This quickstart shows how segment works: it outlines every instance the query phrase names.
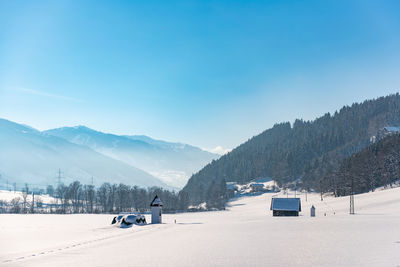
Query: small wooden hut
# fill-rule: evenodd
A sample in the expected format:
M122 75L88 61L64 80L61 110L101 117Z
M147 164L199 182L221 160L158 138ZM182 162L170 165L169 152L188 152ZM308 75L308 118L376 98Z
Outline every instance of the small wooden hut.
M300 211L301 211L301 203L300 198L273 198L272 197L270 210L274 211L273 212L273 216L298 216Z

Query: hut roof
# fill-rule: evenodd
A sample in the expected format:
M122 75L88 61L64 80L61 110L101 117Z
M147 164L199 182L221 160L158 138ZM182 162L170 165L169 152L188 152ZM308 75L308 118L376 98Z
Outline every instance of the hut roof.
M400 127L399 127L387 126L389 127L384 127L385 130L389 132L399 132L400 131Z
M156 195L150 205L151 206L163 206L163 204L160 198Z
M272 198L271 202L271 206L270 210L290 211L301 211L301 205L300 198Z

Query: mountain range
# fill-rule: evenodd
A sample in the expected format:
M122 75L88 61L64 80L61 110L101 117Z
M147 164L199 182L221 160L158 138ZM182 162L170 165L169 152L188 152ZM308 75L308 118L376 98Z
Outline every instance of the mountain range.
M154 139L141 135L123 136L105 133L93 130L83 126L66 127L49 130L42 132L46 135L55 136L63 139L75 144L87 147L97 152L129 165L143 170L172 186L181 188L185 185L189 177L195 172L199 170L214 159L218 158L218 155L202 150L199 148L185 144L168 142Z
M183 186L190 175L219 156L189 145L155 140L146 136L122 136L104 133L90 129L84 126L70 127L65 127L41 132L31 127L6 120L0 118L0 184L23 183L40 186L58 183L58 169L62 172L61 182L67 183L76 180L88 184L92 182L92 176L95 186L105 182L130 184L145 187L158 186L170 189L176 189Z

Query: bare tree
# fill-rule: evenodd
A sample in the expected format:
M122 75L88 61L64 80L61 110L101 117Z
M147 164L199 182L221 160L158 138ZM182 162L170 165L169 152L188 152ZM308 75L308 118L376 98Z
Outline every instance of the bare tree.
M11 205L11 212L14 213L20 213L21 211L21 201L20 203L21 199L19 197L15 197L17 198L12 199L10 203Z
M53 186L52 185L48 185L46 189L46 192L48 195L53 197L55 192L55 190Z
M60 184L57 188L56 192L57 194L58 199L61 201L61 210L58 212L65 213L66 213L67 209L68 201L69 203L68 192L68 187L63 184Z
M78 213L79 212L80 202L82 194L82 186L79 181L75 181L69 185L68 192L69 198L71 199L73 207L73 211L74 213Z
M108 183L103 183L99 189L97 190L97 194L102 212L104 212L108 211L109 195L110 197L111 185Z
M5 213L6 211L7 206L7 202L2 200L0 200L0 213Z
M27 197L29 192L29 188L27 183L26 183L24 188L22 192L23 202L23 212L26 213L27 211Z
M91 213L93 213L94 209L95 199L95 193L94 186L92 185L85 185L83 190L84 192L85 199L86 205L86 212Z
M34 213L35 200L35 196L33 191L32 193L32 197L31 208L31 213Z

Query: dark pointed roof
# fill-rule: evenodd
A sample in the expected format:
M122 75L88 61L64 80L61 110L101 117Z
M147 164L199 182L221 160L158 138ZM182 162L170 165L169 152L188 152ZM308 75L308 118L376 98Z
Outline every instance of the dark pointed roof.
M150 205L151 207L156 206L163 206L163 204L160 198L156 195Z
M290 211L301 211L301 205L300 198L272 198L271 205L271 210Z

